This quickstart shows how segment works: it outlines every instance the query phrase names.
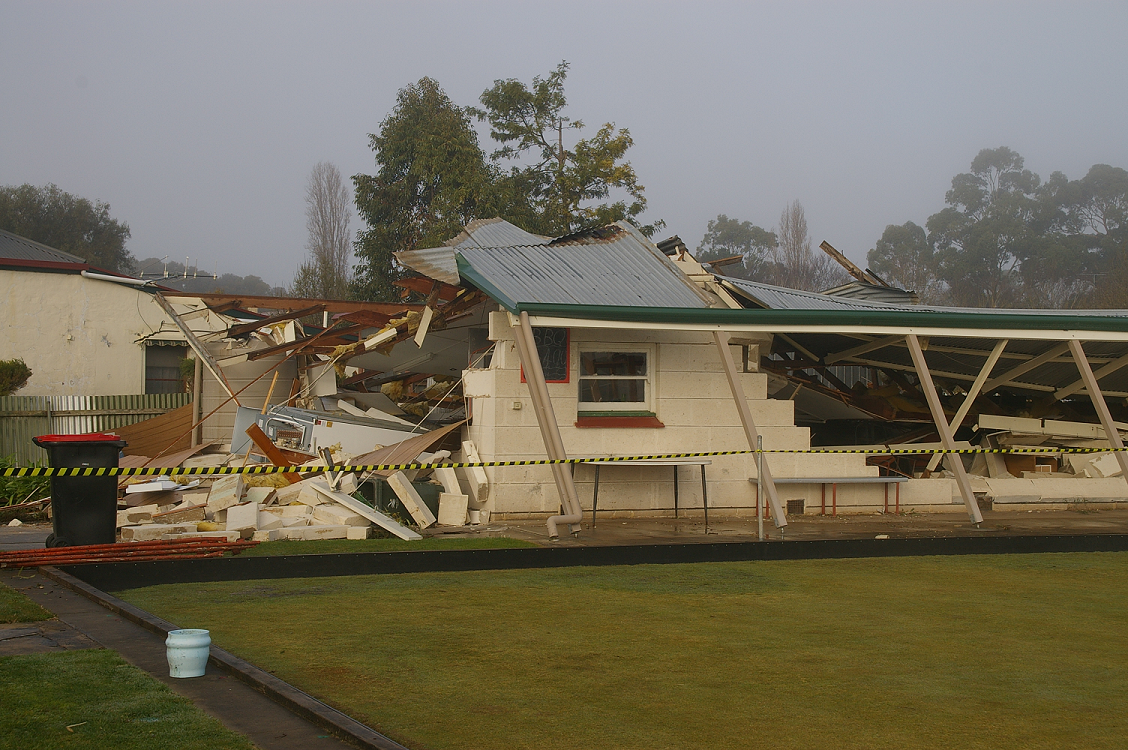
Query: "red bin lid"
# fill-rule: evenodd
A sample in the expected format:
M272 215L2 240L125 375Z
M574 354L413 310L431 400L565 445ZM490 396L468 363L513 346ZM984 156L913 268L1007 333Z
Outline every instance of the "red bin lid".
M123 440L120 436L114 434L104 433L85 433L87 434L64 435L44 435L34 438L35 442L56 443L83 442L114 442Z

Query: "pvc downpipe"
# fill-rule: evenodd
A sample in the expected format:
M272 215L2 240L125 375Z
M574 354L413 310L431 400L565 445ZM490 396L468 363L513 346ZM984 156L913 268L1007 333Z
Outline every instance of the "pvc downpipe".
M80 274L82 277L128 285L139 286L154 285L154 280L133 279L133 278L113 276L83 270Z
M555 460L561 460L567 457L558 429L532 332L528 314L521 312L515 338L518 348L518 353L526 370L526 380L537 414L538 422L549 458ZM578 533L582 515L571 474L563 464L552 464L551 468L566 514L550 516L547 522L550 540L559 538L557 527L559 523L569 524L572 533Z

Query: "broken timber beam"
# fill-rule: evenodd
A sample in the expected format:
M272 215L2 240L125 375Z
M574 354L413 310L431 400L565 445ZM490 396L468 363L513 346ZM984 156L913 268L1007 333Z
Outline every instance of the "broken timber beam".
M325 310L325 304L319 304L300 310L283 313L247 323L230 326L227 333L228 337L234 337L257 330L260 328L272 325L276 323L285 322L320 312Z

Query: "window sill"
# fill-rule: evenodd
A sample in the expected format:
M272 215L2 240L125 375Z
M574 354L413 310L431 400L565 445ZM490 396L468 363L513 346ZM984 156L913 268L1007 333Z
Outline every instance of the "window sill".
M615 413L611 412L591 413L581 413L577 417L574 427L581 428L662 428L666 425L657 419L655 414L648 412L635 412Z

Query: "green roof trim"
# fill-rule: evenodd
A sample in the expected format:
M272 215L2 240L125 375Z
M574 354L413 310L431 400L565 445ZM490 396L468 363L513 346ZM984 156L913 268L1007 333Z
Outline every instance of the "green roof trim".
M662 308L627 306L601 306L525 303L513 305L497 300L513 313L527 312L532 316L585 319L602 321L663 324L722 325L826 326L829 333L842 326L907 327L954 329L1075 330L1128 333L1128 316L1100 315L1091 312L1063 314L1056 311L1031 313L949 312L934 310L852 310L728 309Z

